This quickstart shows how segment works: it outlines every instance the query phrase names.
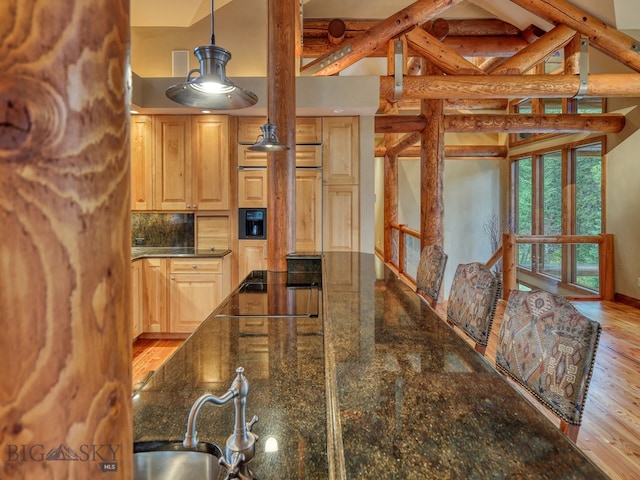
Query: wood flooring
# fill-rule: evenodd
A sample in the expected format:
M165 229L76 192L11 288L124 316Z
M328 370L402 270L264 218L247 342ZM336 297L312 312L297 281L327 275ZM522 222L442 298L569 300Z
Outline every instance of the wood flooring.
M584 301L573 303L583 314L601 323L602 333L582 423L576 445L613 480L640 480L640 310L619 303ZM133 346L133 379L134 385L144 379L148 372L156 370L181 344L184 340L136 340ZM500 324L500 318L495 319L486 355L490 362L495 357L495 351ZM538 408L557 424L555 418L540 406ZM442 314L442 305L437 309Z

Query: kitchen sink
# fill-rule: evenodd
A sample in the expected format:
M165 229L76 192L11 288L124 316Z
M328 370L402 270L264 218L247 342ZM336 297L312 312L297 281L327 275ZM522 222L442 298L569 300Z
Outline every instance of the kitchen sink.
M217 480L220 474L220 467L218 461L222 454L221 449L216 444L205 442L199 442L193 450L184 448L181 441L150 441L134 443L133 465L134 469L134 480L198 480L202 479Z

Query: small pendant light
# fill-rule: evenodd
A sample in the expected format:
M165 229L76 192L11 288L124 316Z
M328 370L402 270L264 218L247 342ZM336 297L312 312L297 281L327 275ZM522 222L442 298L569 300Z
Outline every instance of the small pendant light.
M228 50L215 45L214 24L214 0L211 0L211 44L194 48L194 53L200 64L200 68L191 70L186 77L186 82L171 86L165 92L166 96L173 101L191 107L219 110L239 109L249 107L257 103L258 97L252 92L237 86L226 77L225 69L227 63L231 58L231 54ZM192 79L194 73L200 74Z
M268 121L260 127L262 134L257 137L256 143L248 147L248 150L263 152L269 152L289 150L289 147L281 144L275 132L276 126Z

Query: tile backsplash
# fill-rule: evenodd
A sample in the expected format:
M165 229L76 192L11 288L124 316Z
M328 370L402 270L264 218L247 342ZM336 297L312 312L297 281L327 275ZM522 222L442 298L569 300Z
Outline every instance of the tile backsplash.
M132 213L132 246L167 247L194 247L194 214L154 213Z

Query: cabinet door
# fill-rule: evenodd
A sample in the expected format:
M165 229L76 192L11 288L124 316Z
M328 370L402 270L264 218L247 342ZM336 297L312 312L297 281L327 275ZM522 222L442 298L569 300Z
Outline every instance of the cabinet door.
M145 115L133 115L131 118L131 209L135 211L153 210L153 172L152 168L153 164L153 117Z
M238 206L242 208L263 208L267 207L267 169L243 169L238 172Z
M228 119L224 116L201 115L192 117L193 146L192 161L192 195L190 204L192 209L207 210L227 210L229 206L229 187L230 183L229 168L229 136Z
M296 117L296 144L320 144L322 141L322 119L319 117ZM256 142L258 136L262 134L261 128L266 122L266 117L240 117L238 120L238 142L244 144L252 144ZM280 137L280 133L276 128L276 134Z
M141 261L134 261L131 266L132 271L131 288L131 299L132 311L131 315L132 321L132 340L134 340L143 332L143 270Z
M330 117L323 119L323 160L324 176L323 183L333 185L351 185L359 183L359 119L355 117Z
M159 210L185 210L191 207L190 199L192 186L191 169L191 120L189 116L173 115L169 116L156 116L155 121L155 176L154 193L155 208Z
M296 235L296 242L295 247L297 252L314 252L322 250L322 188L321 171L317 170L301 169L296 169L296 219L295 223Z
M323 227L323 251L359 251L359 187L346 185L324 186L323 197Z
M170 311L169 328L172 333L191 333L209 316L222 299L223 288L221 275L200 273L186 274L170 274Z
M143 329L145 333L164 333L168 332L167 319L167 271L168 260L161 258L145 258L143 261L144 276L143 299Z
M253 270L266 270L267 266L267 252L266 241L262 240L239 240L239 263L238 268L240 282Z

